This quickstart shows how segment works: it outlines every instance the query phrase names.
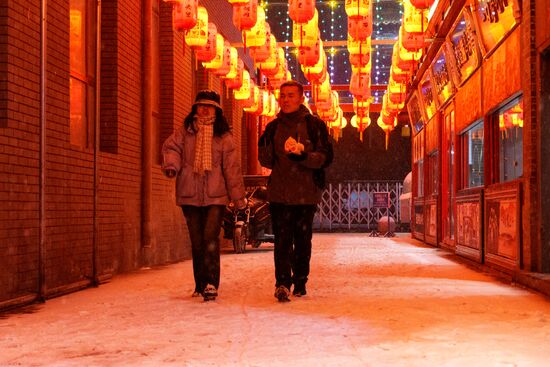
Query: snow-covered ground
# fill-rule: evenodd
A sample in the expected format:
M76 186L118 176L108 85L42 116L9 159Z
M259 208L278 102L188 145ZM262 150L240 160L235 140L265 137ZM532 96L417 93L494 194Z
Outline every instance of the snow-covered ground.
M353 366L550 366L550 301L539 294L503 283L454 261L449 253L423 245L405 235L392 238L372 238L365 234L315 234L308 296L279 304L274 297L273 250L269 243L239 256L228 251L222 255L222 279L218 299L212 303L190 297L194 286L190 261L114 277L110 283L47 301L16 313L0 316L0 366Z

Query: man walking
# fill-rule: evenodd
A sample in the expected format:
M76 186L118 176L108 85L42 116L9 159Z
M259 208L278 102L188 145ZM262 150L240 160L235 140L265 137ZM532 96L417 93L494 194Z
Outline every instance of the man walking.
M322 169L332 161L332 147L329 141L327 128L324 122L311 114L304 104L303 86L295 81L288 81L281 85L279 101L280 111L276 119L268 124L259 141L259 161L262 166L272 169L268 185L268 199L270 206L274 236L275 288L275 297L282 302L289 301L290 290L293 283L293 295L299 297L306 295L306 285L310 270L312 224L317 205L320 201L324 186Z

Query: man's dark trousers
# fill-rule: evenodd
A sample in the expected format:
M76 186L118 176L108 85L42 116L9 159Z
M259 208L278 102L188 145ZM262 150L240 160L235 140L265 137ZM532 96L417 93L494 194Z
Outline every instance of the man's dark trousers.
M316 210L317 205L289 205L278 203L270 203L270 211L274 236L275 237L274 252L276 283L276 287L283 285L290 289L292 283L303 286L307 282L310 268L312 229L313 218Z

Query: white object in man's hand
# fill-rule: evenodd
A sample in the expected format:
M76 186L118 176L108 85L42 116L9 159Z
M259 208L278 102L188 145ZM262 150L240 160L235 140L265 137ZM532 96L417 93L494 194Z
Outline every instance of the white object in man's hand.
M304 145L298 142L293 138L289 137L285 142L284 148L286 153L301 154L304 150Z

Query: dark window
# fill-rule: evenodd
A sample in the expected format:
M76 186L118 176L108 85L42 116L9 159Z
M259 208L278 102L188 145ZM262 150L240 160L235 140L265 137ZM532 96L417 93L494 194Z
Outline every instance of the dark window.
M484 185L484 125L483 120L475 122L466 130L462 133L460 137L462 152L462 162L461 167L462 173L461 175L462 181L461 188L470 188Z
M496 115L498 123L498 131L499 135L498 140L498 162L499 182L507 182L521 177L523 173L523 98L517 98L497 111Z

